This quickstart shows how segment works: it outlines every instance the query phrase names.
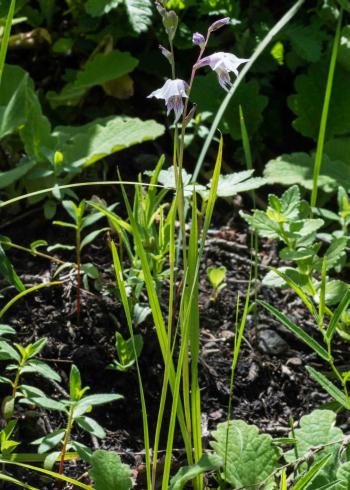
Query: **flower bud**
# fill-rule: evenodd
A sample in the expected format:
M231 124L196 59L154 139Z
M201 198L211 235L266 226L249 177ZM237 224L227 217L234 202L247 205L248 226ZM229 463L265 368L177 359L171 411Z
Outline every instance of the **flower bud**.
M195 33L194 33L192 38L193 44L198 46L201 48L203 48L205 44L205 39L203 35L197 32Z
M170 40L172 41L174 39L178 25L178 17L175 11L171 10L172 11L165 11L164 15L163 16L163 24L165 28Z
M209 28L209 32L213 32L230 23L230 19L229 17L225 17L225 18L219 20L213 23Z

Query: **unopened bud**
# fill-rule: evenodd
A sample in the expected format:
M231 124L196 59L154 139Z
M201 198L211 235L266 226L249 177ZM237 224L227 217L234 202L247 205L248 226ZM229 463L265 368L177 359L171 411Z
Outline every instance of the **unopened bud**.
M161 16L163 17L166 11L166 10L163 5L163 4L158 1L156 1L155 4L158 11Z
M172 63L173 59L173 56L171 52L163 46L161 45L159 45L159 48L164 57L167 58L170 63Z
M209 32L213 32L230 23L230 18L228 17L221 19L213 23L209 28Z
M192 39L193 43L201 48L203 48L205 44L205 39L203 35L197 32L195 34L194 32Z
M163 16L163 24L165 28L170 40L172 41L174 39L178 25L178 17L175 11L171 10L172 11L165 11L164 15Z

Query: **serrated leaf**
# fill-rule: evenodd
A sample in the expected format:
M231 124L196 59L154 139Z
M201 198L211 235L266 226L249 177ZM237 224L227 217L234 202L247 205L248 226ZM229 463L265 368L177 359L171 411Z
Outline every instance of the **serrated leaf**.
M242 106L243 111L248 134L251 136L258 130L263 120L263 112L267 105L269 99L260 93L260 87L257 80L251 80L248 82L242 82L231 100L223 118L220 129L224 132L229 132L234 140L240 140L242 137L239 112L239 105ZM219 108L222 101L223 93L222 89L218 83L216 74L210 73L205 76L197 76L194 82L192 96L198 107L198 112L208 112L215 115Z
M203 455L197 463L189 466L182 467L171 480L170 483L169 490L182 490L185 484L189 481L194 479L201 474L217 470L223 466L223 461L221 457L214 453L214 454L207 453Z
M291 43L293 48L297 54L299 56L306 61L314 63L320 60L322 47L322 42L324 35L318 23L314 22L313 24L307 25L303 25L299 23L292 23L287 26L286 33Z
M152 5L151 0L124 0L125 5L130 23L136 33L140 33L148 30L152 23Z
M85 4L85 11L93 17L99 17L103 15L108 13L123 3L123 0L88 0Z
M264 177L268 183L287 185L297 184L309 190L312 190L312 175L314 160L311 156L305 153L293 153L291 154L286 154L269 161L266 166L264 172ZM350 168L348 164L343 161L337 160L331 160L326 154L324 156L318 183L320 188L327 192L333 192L342 184L350 188Z
M47 97L53 108L63 105L76 105L84 94L92 87L100 85L100 86L109 81L117 79L129 73L134 70L138 63L137 59L133 57L130 53L114 50L107 53L98 53L92 60L88 61L82 70L78 72L75 81L68 84L64 87L60 93L52 92L48 92Z
M237 172L232 174L220 175L217 193L218 197L230 197L235 195L238 193L253 190L259 188L265 184L265 180L262 178L250 178L254 172L252 169L247 171Z
M144 121L137 118L120 117L116 116L97 120L91 123L77 127L66 126L56 127L54 133L58 141L58 144L63 155L63 166L69 173L72 169L90 165L111 154L140 143L156 139L164 133L165 127L152 120L148 120Z
M264 434L259 434L258 428L253 425L249 425L241 420L220 423L212 434L214 440L210 444L218 455L223 459L225 469L221 475L229 483L235 487L254 487L263 482L276 470L280 456L280 452L277 448L273 446L273 441L271 436Z
M317 409L307 415L303 416L300 420L300 428L295 428L293 436L290 432L290 437L295 437L297 450L299 457L305 456L310 449L314 448L334 442L341 441L343 438L343 433L341 429L335 426L336 419L336 415L333 411ZM328 446L314 454L314 462L319 461L324 455L336 452L340 447L340 443ZM284 456L288 463L295 461L295 451L290 449Z
M297 94L290 96L288 102L290 107L297 117L293 123L294 128L304 136L312 138L316 140L318 136L322 109L326 86L327 78L328 64L323 62L316 64L312 64L307 73L297 77L295 83ZM335 73L332 93L327 122L326 139L346 134L350 131L350 113L348 109L350 104L350 73L342 68L341 66L337 66Z
M300 419L300 427L294 430L296 441L296 449L299 457L306 456L308 452L314 448L325 445L325 447L318 451L313 453L313 463L317 465L324 457L329 456L328 460L320 472L318 472L316 477L307 488L309 490L317 490L330 483L336 481L336 472L338 465L338 453L342 442L336 443L343 440L343 433L340 428L335 427L336 414L329 410L322 410L316 409L311 414L304 416ZM290 450L283 455L288 463L295 461L295 450ZM307 465L304 463L299 469L306 469Z
M92 468L88 471L90 476L94 482L94 486L95 490L128 490L132 488L131 472L130 467L122 463L118 454L108 451L99 450L94 453L91 459Z
M256 210L253 215L249 215L241 211L240 214L247 222L253 230L254 229L260 235L267 238L278 238L280 231L279 225L274 221L267 216L265 212L260 210Z
M334 490L350 490L350 462L348 461L343 464L339 466L336 476L337 479L340 480L336 486L335 485Z
M350 71L350 25L348 25L343 27L341 34L340 43L338 50L338 55L337 60L343 68L344 68L349 71Z

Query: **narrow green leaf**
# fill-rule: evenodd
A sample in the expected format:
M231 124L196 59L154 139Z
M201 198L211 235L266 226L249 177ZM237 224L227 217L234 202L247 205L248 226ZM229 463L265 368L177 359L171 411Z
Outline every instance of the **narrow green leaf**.
M343 313L347 308L350 302L350 290L349 288L343 298L339 304L330 321L326 332L326 339L330 342L332 338L339 321Z
M329 356L326 350L315 340L311 337L301 328L289 319L281 312L271 305L263 301L258 300L258 304L262 306L278 319L286 328L294 333L298 338L304 342L313 350L323 359L327 361L329 360Z
M307 366L306 368L311 377L321 385L330 396L331 396L339 403L348 410L350 410L350 401L343 392L338 389L331 381L322 374L310 366Z
M292 490L302 490L306 488L306 487L315 477L325 465L330 457L332 455L328 454L317 463L311 467L311 468L291 489Z

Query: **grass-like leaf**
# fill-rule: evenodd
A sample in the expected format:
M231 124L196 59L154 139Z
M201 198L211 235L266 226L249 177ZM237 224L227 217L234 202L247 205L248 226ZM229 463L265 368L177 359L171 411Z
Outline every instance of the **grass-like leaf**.
M277 309L271 305L263 301L258 301L258 303L271 313L276 318L289 330L293 332L298 338L304 342L315 352L323 359L327 361L329 360L329 356L326 350L314 339L306 333L303 329L298 326Z
M310 366L307 366L306 368L310 376L322 386L327 393L331 396L339 403L348 410L350 410L350 401L342 391L338 388L325 376Z
M326 339L330 342L332 339L334 333L342 314L347 308L350 302L350 290L349 288L343 298L339 304L330 321L326 332Z

